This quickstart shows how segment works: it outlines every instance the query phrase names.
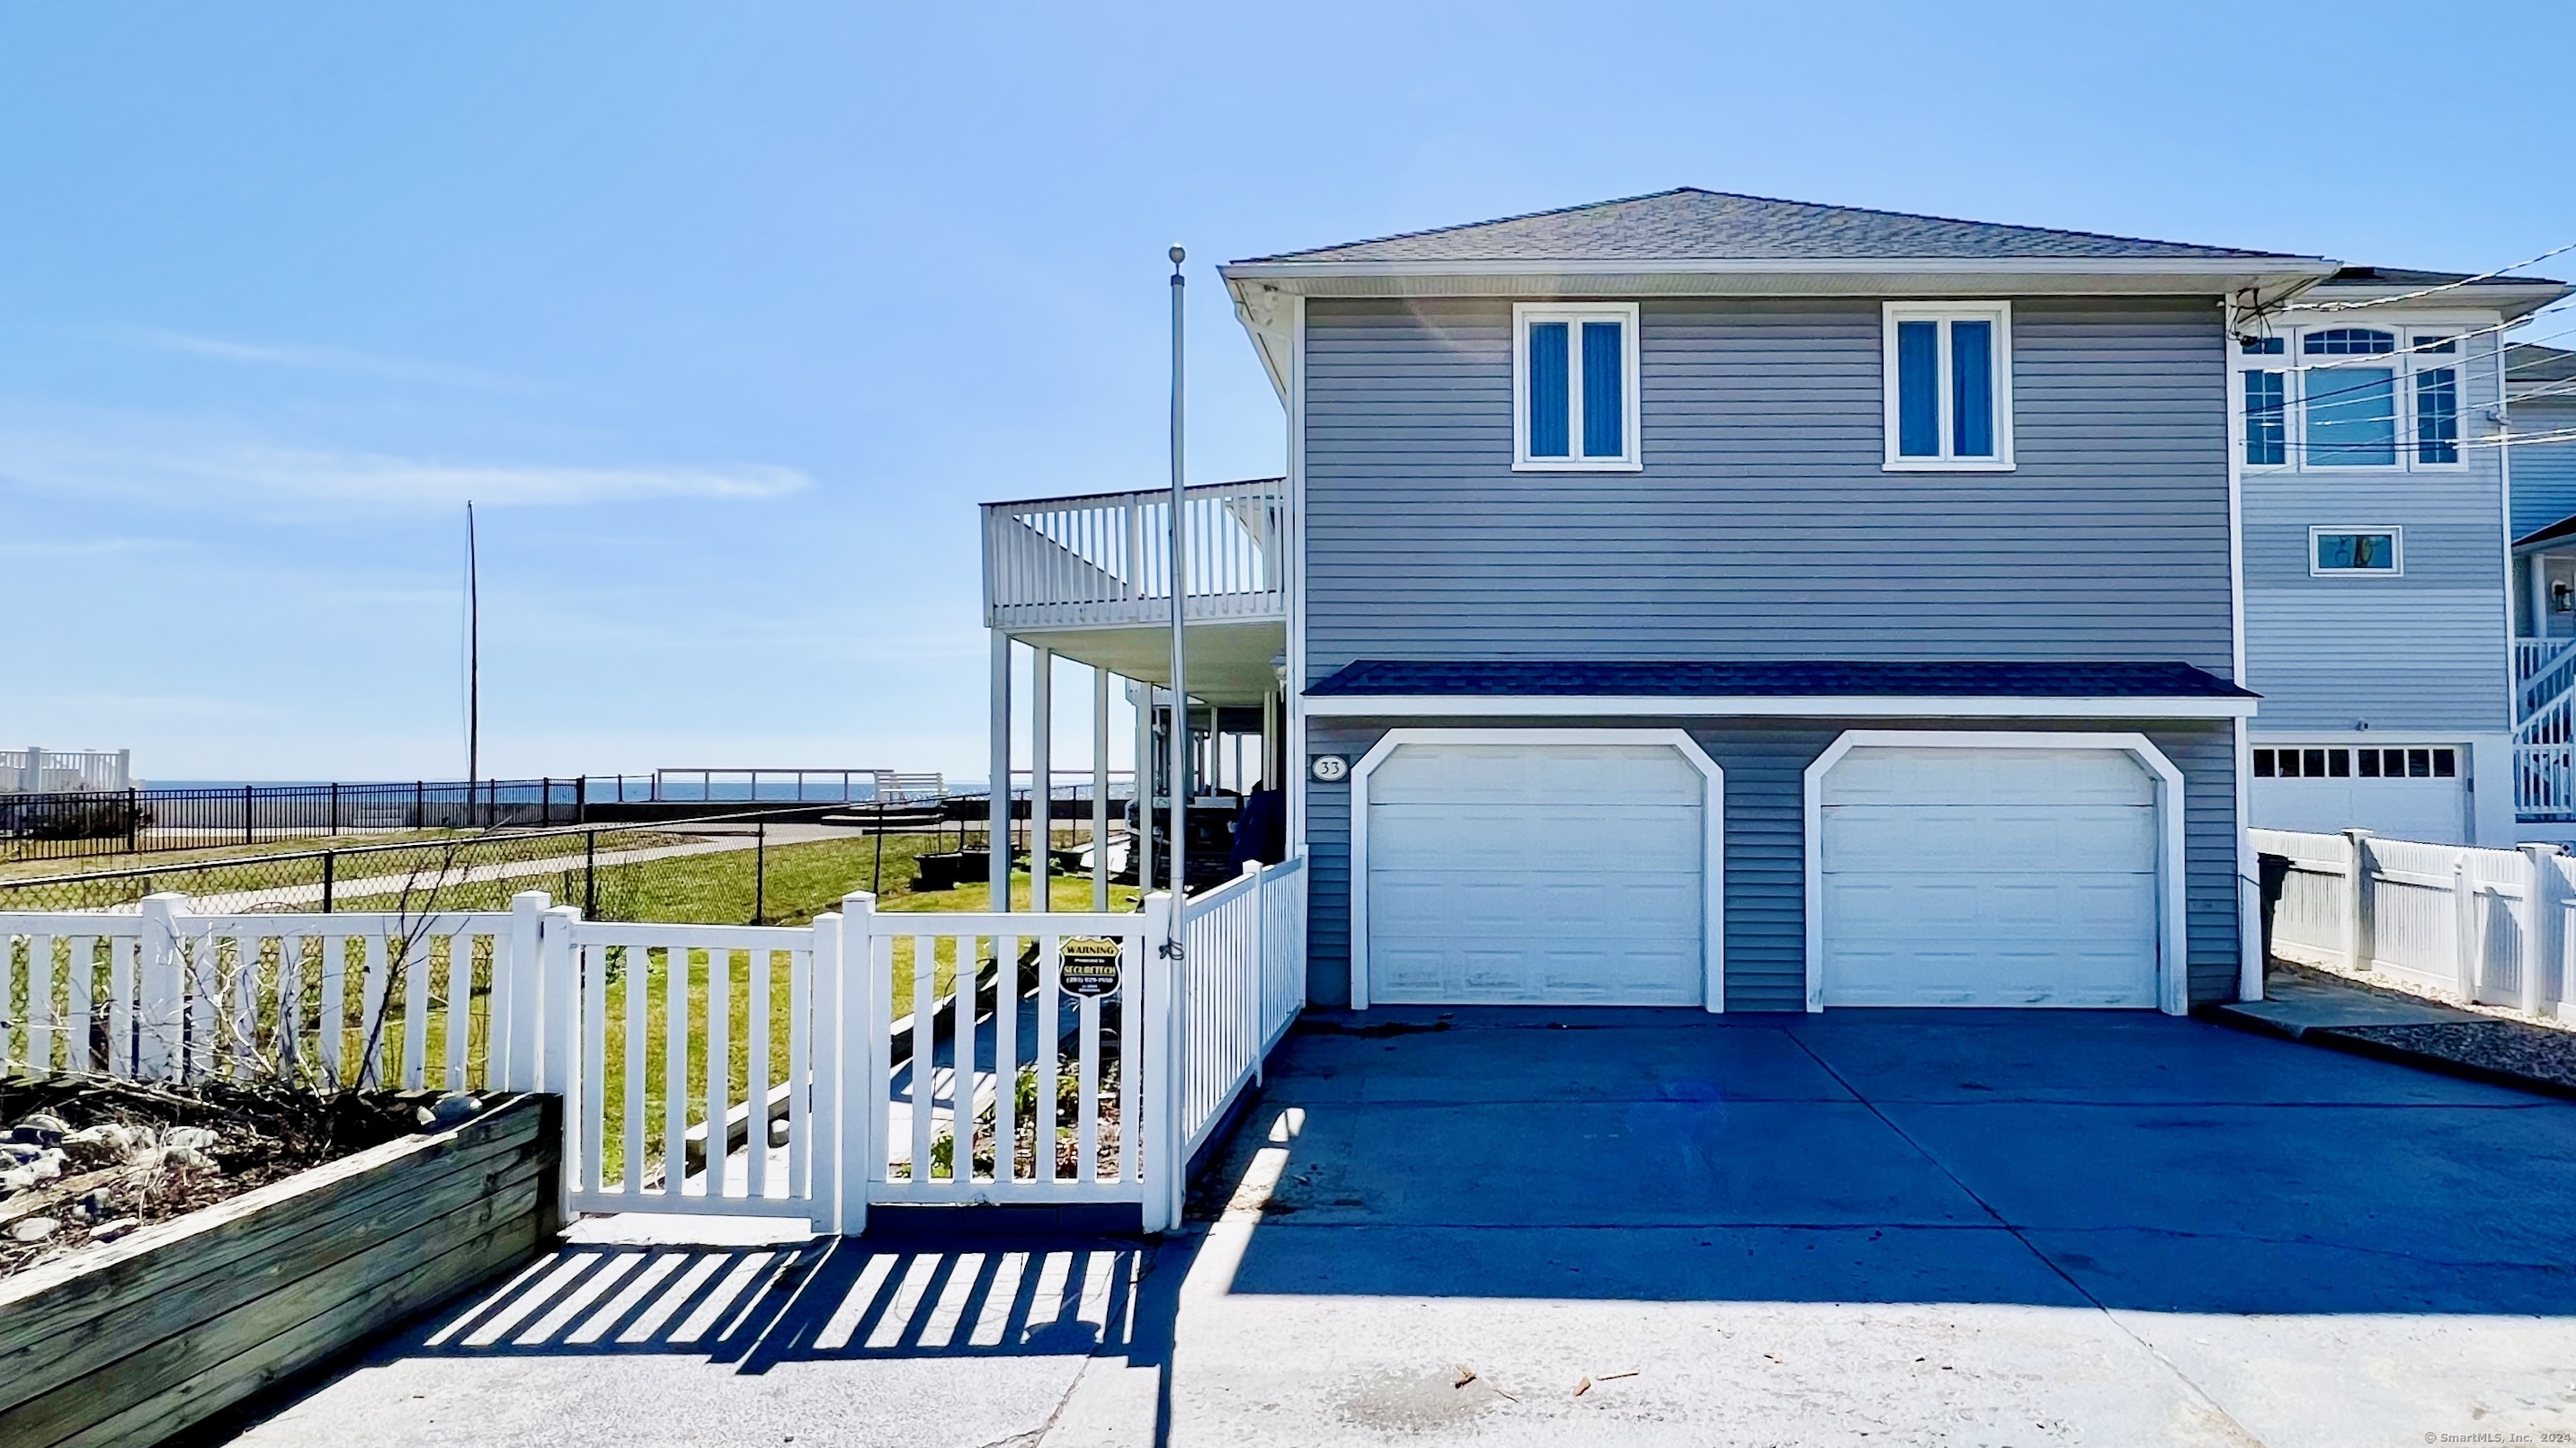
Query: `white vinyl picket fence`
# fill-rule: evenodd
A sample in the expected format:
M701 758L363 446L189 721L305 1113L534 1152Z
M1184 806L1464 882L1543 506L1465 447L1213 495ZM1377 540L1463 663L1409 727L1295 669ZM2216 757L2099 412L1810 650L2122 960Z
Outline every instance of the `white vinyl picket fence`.
M2288 857L2292 867L2274 918L2274 952L2285 959L2386 976L2394 984L2424 988L2461 999L2576 1020L2569 984L2576 979L2576 862L2553 845L2526 845L2512 851L2380 839L2363 830L2324 834L2257 829L2250 832L2257 851Z
M1169 898L1151 895L1140 914L896 913L859 893L805 927L594 923L529 891L506 912L193 915L182 895L151 896L139 914L0 914L0 1071L186 1082L218 1075L472 1091L552 1091L566 1097L565 1206L572 1211L797 1216L827 1231L863 1231L869 1204L1135 1203L1149 1232L1178 1222L1187 1165L1249 1084L1304 1002L1305 867L1298 859L1246 873L1185 905L1176 942ZM1067 946L1110 967L1087 983L1066 977Z

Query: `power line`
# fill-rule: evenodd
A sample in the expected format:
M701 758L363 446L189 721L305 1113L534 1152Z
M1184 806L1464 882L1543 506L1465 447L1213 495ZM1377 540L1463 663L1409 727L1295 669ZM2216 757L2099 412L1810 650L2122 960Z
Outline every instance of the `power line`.
M2280 309L2286 312L2344 312L2405 303L2483 282L2505 277L2509 273L2576 249L2575 241L2497 270L2389 297L2363 300L2315 303L2289 302Z

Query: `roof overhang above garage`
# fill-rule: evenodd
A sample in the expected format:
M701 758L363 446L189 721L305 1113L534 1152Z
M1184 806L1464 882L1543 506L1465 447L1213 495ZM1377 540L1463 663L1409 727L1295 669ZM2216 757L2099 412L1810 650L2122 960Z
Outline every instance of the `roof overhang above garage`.
M2176 662L2080 661L1745 661L1359 660L1305 690L1302 705L1311 717L1727 717L2207 719L2252 717L2260 696L2197 668Z

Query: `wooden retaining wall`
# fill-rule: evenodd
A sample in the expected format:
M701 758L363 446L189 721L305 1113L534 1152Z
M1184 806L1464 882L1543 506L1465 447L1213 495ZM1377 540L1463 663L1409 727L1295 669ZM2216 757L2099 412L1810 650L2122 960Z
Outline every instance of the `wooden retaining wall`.
M561 1129L559 1097L522 1095L449 1132L400 1140L305 1172L0 1284L0 1448L156 1443L534 1255L557 1232Z

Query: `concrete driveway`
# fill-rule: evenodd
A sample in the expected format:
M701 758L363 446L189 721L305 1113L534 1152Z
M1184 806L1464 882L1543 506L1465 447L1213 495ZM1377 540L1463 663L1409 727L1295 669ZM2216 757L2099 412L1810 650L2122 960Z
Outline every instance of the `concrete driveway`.
M1075 1445L1920 1443L2419 1444L2576 1432L2576 1106L2191 1022L2127 1013L1881 1013L1719 1018L1672 1012L1380 1012L1311 1018L1274 1058L1267 1090L1191 1230L1146 1253L1120 1243L993 1243L957 1248L575 1249L405 1339L246 1436L250 1443Z

